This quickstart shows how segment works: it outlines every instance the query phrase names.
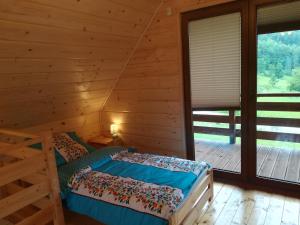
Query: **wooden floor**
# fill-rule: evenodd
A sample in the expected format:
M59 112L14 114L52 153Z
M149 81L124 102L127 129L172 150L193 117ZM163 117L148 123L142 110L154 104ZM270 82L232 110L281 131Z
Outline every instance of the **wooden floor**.
M199 215L200 219L198 224L201 225L300 225L300 200L278 195L274 195L258 191L247 191L231 185L224 185L220 183L215 183L215 194L213 202L205 207Z
M265 177L278 179L295 182L300 182L300 149L289 149L266 147L258 146L257 163L257 167L258 175ZM196 157L197 160L203 160L208 162L212 164L215 168L238 172L242 171L241 170L241 152L240 145L237 144L233 145L213 142L195 141Z
M211 204L207 204L199 214L199 219L197 223L190 225L300 225L300 200L279 195L275 195L253 190L244 190L234 186L219 183L215 183L214 188L214 198ZM100 225L100 224L90 219L74 214L66 213L67 225Z

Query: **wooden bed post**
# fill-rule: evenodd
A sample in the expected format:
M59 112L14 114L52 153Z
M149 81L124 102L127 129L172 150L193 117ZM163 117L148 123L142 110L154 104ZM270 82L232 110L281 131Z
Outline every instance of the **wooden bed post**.
M177 210L171 217L169 220L169 225L187 225L194 224L199 218L199 214L202 209L207 202L211 202L213 199L213 170L209 169L206 173L203 179L198 179L194 185L193 189L192 189L190 194L186 199L185 201Z
M53 146L52 132L44 132L43 134L42 132L43 142L43 151L45 154L47 162L48 167L47 171L50 183L51 193L51 194L50 198L54 205L54 225L65 225L63 213L62 204L60 196L60 189L57 171L55 157Z
M214 182L213 177L213 169L210 169L208 172L208 173L210 177L210 179L208 187L210 192L210 196L208 200L209 200L210 203L213 199L214 195L213 182Z

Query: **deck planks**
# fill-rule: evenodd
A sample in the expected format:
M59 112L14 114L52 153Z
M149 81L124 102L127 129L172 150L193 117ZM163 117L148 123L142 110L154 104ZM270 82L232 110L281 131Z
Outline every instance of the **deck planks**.
M258 171L258 175L264 177L271 177L272 174L275 166L276 160L278 156L279 152L278 149L274 149L269 151L267 156L263 162L261 169Z
M285 178L285 176L288 166L289 158L291 151L290 149L280 149L280 150L275 163L276 167L275 165L271 178L272 177L276 179L281 179L281 180Z
M300 182L300 149L286 148L277 148L261 146L258 146L257 159L257 166L258 176L266 177L294 182ZM240 173L241 169L241 150L239 144L231 145L229 144L195 140L196 160L206 161L212 164L216 168Z
M299 180L300 174L300 165L299 161L300 157L300 151L292 151L290 155L289 163L289 167L287 169L286 175L285 179L288 181L294 181L294 182L298 180L298 182L300 182L300 178Z

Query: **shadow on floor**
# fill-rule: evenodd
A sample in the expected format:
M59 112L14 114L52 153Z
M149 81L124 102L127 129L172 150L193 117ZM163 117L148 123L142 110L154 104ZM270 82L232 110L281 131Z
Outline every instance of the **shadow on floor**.
M105 225L103 224L98 222L93 219L90 218L64 209L64 213L66 224L67 225Z

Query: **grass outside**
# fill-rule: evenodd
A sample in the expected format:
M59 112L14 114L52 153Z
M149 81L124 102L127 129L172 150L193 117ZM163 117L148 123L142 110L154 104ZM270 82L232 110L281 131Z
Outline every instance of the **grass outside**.
M285 103L289 102L292 103L292 102L296 103L300 103L300 97L258 97L257 100L257 102L287 102Z

